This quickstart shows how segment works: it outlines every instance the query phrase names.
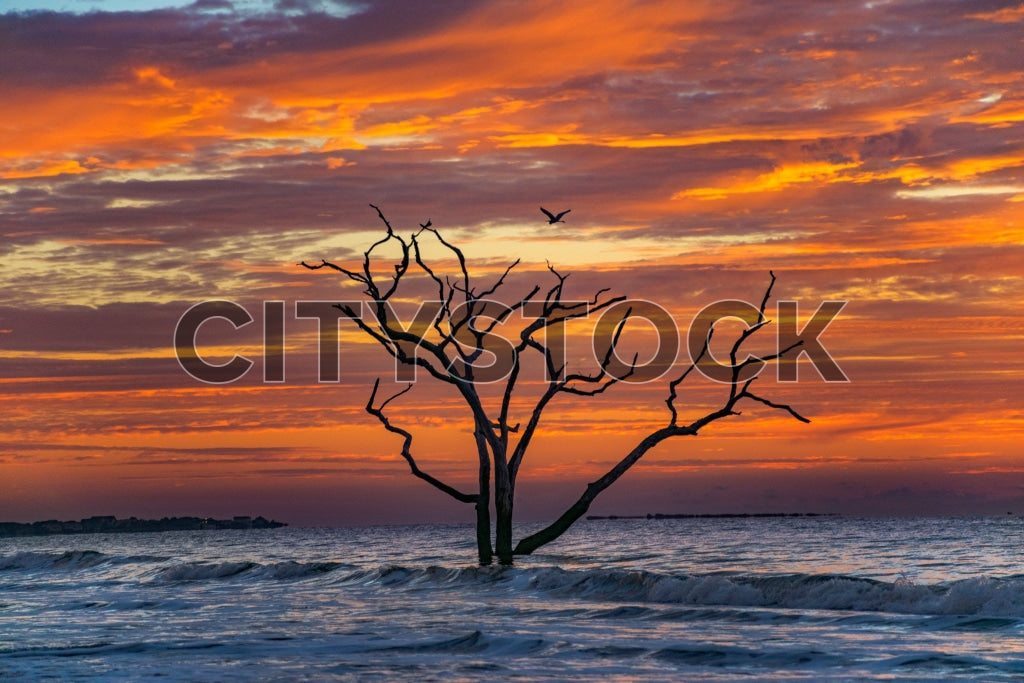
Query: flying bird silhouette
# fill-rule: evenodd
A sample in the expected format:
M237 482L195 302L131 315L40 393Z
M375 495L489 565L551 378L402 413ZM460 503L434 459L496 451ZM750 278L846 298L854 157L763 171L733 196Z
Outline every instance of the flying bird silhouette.
M566 222L561 218L571 211L571 209L567 210L561 212L556 215L542 207L540 209L548 218L548 224L554 224L560 222Z

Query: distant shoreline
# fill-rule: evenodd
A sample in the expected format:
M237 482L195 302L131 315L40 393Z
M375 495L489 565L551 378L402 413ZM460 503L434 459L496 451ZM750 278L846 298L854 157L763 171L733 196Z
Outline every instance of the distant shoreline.
M644 515L590 515L585 518L589 520L612 520L635 519L646 519L650 520L671 519L716 518L769 518L792 517L838 517L841 513L792 512L794 513L675 513L671 514L657 513L648 513Z
M8 522L0 522L0 537L46 536L72 534L165 532L169 531L198 530L253 529L266 529L285 527L286 523L266 519L262 517L236 516L231 519L217 519L205 517L167 517L157 520L140 519L133 517L126 519L119 519L113 516L95 516L76 521L47 520L28 523Z

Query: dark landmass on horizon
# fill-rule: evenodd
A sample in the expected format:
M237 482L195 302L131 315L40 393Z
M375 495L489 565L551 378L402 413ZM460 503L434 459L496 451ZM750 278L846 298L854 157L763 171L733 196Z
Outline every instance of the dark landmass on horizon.
M189 530L258 529L280 528L288 524L262 517L236 516L231 519L220 519L197 517L167 517L157 520L140 519L133 517L126 519L118 519L113 516L95 516L77 521L46 520L28 523L0 522L0 537L37 536L69 534L157 532Z
M793 512L795 513L676 513L672 514L656 513L648 513L644 515L590 515L585 518L588 520L649 519L647 520L674 519L712 518L761 518L794 517L829 517L840 516L840 513Z

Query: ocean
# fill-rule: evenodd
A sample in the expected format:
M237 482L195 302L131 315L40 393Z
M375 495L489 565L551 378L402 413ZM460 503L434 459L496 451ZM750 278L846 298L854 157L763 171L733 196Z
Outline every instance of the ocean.
M563 681L1020 680L1024 672L1024 518L1009 516L968 518L899 518L797 517L581 521L562 538L509 568L476 566L471 525L73 535L0 539L0 680L327 681L414 681L551 680Z

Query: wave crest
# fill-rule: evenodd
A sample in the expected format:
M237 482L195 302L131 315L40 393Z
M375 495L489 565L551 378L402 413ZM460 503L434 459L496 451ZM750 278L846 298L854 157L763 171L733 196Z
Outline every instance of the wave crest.
M346 577L346 582L413 589L422 584L431 588L502 583L517 591L546 593L553 596L613 602L662 603L699 606L769 607L776 608L865 612L887 612L918 615L969 615L1024 618L1024 579L981 577L929 585L917 585L903 579L893 582L853 576L809 574L773 575L676 575L647 571L597 569L577 570L554 567L527 568L467 567L455 569L441 567L413 568L390 566L371 571L357 572Z
M1024 576L970 578L933 584L915 584L903 578L892 582L863 577L825 574L793 574L781 575L718 573L689 575L643 570L611 569L576 569L553 566L521 567L439 566L417 567L390 565L364 570L336 561L283 561L264 564L246 559L215 561L175 561L169 558L142 555L117 557L88 549L62 552L22 552L0 557L0 571L70 572L99 567L126 580L164 583L230 580L253 582L325 580L340 590L372 587L390 590L496 590L571 599L577 598L615 603L654 603L683 605L895 613L917 615L956 615L1024 619Z

